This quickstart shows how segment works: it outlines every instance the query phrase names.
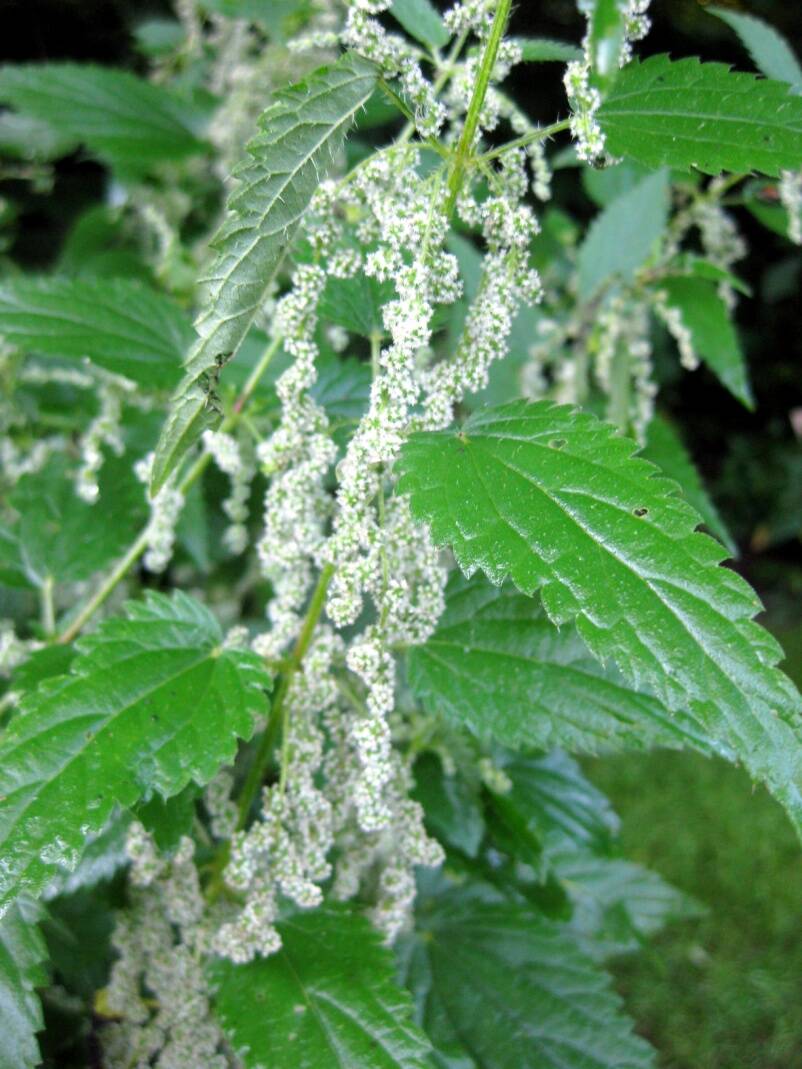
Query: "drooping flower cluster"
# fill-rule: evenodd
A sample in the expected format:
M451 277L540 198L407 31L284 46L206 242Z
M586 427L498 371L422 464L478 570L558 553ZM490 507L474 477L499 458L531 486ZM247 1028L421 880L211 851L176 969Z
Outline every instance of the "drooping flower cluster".
M779 188L779 194L781 203L788 213L788 237L794 244L802 245L802 170L792 171L785 170L781 174Z

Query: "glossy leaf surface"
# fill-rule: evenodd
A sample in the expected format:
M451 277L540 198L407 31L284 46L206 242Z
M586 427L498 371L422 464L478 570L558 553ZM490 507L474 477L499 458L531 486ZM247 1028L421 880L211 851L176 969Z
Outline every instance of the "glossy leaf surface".
M74 869L86 836L103 828L116 804L129 807L150 790L167 797L179 793L191 780L203 784L236 754L237 739L250 736L256 716L265 711L265 691L270 681L256 654L222 647L223 635L209 610L182 592L171 597L150 593L144 601L128 603L127 618L110 618L80 644L81 655L73 662L71 674L51 679L25 698L0 743L0 907L26 888L36 892L60 869Z
M469 574L480 568L498 585L508 576L527 595L539 590L548 616L559 625L574 621L583 640L598 660L614 659L630 682L647 686L667 708L689 712L711 744L729 750L784 803L798 828L802 827L802 699L791 682L775 667L782 654L777 642L752 620L762 605L742 578L719 565L724 553L717 542L694 530L701 518L647 462L634 456L635 445L593 416L547 402L516 402L475 414L462 429L414 435L402 453L400 490L409 494L414 515L430 524L435 542L450 544L463 571Z
M216 989L215 1009L233 1048L247 1069L270 1065L307 1069L427 1069L431 1045L413 1022L410 995L396 984L392 958L367 920L343 908L325 907L296 915L278 925L283 945L277 953L240 966L219 959L212 967L212 979Z

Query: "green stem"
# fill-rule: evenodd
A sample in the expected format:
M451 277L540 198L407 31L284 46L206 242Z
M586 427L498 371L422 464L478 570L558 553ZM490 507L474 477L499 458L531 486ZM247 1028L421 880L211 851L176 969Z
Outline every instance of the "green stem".
M131 545L126 553L104 580L92 596L55 641L64 645L72 642L95 613L105 602L116 587L147 549L148 543L148 530L146 526ZM281 339L275 338L268 346L246 382L230 413L221 425L220 430L226 433L236 427L242 417L242 411L252 396L260 380L281 344ZM210 457L208 453L201 453L176 487L183 496L202 475L209 463Z
M44 580L40 589L41 624L44 635L47 638L51 637L55 630L55 617L53 596L54 582L52 576L48 575Z
M546 140L556 134L570 128L570 119L561 120L543 128L539 128L519 137L483 154L480 159L484 161L495 159L516 148L523 147L534 142Z
M282 673L269 716L269 720L251 764L237 803L238 811L237 830L242 830L247 822L249 814L263 781L267 767L272 755L280 727L282 731L282 758L280 774L280 788L283 792L286 779L286 766L290 755L288 740L288 711L286 707L286 700L292 680L302 663L310 644L323 609L328 588L334 573L334 566L329 564L323 568L309 604L302 628L286 667ZM221 846L213 862L211 876L206 893L207 900L211 902L216 900L224 890L223 874L230 858L230 842L226 841Z
M453 214L465 174L472 156L474 141L478 128L482 109L509 16L512 0L498 0L491 31L483 54L477 79L469 105L464 126L456 149L449 178L446 212L449 217Z

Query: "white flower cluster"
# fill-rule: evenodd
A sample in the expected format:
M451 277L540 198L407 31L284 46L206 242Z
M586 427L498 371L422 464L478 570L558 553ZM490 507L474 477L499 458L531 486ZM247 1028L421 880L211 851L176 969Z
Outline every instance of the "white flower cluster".
M27 660L31 653L42 646L41 642L32 639L24 640L17 636L13 621L6 619L0 619L0 676L8 676L20 664Z
M231 492L222 505L223 511L231 522L223 534L223 544L234 556L244 552L248 544L247 522L248 518L248 503L251 485L255 472L255 466L251 457L247 454L244 444L239 442L232 436L223 432L206 430L203 436L203 443L206 450L214 459L220 470L229 476L231 483Z
M656 312L677 344L680 355L680 363L687 370L695 370L699 365L699 357L695 349L691 332L685 323L680 309L667 304L667 294L663 291L659 291L655 297L654 306Z
M175 540L175 531L184 503L184 496L169 482L164 485L151 502L151 512L146 532L147 550L143 559L144 566L153 573L163 572L172 558ZM154 457L152 453L135 463L134 470L137 477L146 487L150 480Z
M626 430L631 426L637 440L642 443L654 413L654 403L657 387L652 377L652 351L648 302L638 294L620 294L613 297L599 313L597 329L598 337L595 365L595 373L598 383L610 399L608 415ZM663 316L673 317L677 309L669 308L662 302L660 307Z
M792 171L786 170L781 173L779 187L779 195L781 203L788 213L788 237L794 244L802 245L802 170Z
M325 284L325 272L318 266L304 263L296 269L290 291L277 305L274 328L283 338L285 348L295 361L277 381L277 392L282 404L282 420L275 433L258 447L257 454L265 473L273 477L264 501L264 533L257 547L264 575L271 580L275 592L268 611L273 628L259 639L255 648L264 656L277 657L299 630L300 615L313 579L313 561L325 538L325 524L331 512L331 502L324 483L337 451L328 431L328 419L325 412L308 393L318 377L315 362L319 350L314 339L317 320L317 306Z
M712 263L724 270L729 271L735 263L744 258L748 251L746 243L740 233L734 218L720 203L717 195L721 180L715 178L709 186L707 195L697 200L690 210L690 224L698 227L704 254ZM735 290L726 282L722 282L718 288L719 294L731 309L736 303Z
M124 451L120 425L123 397L134 390L134 384L120 377L107 375L102 378L98 387L99 411L82 436L79 445L82 461L76 477L76 493L87 503L94 504L99 496L98 475L103 463L102 446L107 445L119 457Z
M141 824L132 823L126 846L132 861L132 906L118 916L112 943L117 955L105 993L104 1010L112 1018L101 1031L105 1065L110 1069L231 1069L236 1065L228 1053L225 1038L211 1013L201 954L208 949L208 929L204 922L204 904L193 856L195 847L191 839L182 837L172 858L162 856Z

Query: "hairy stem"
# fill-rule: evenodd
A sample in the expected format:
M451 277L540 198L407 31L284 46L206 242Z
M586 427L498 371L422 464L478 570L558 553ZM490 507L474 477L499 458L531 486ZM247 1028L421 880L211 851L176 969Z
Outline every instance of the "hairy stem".
M55 641L64 645L73 641L143 554L148 547L148 530L146 525L120 560L106 577L95 592L68 625L58 636ZM221 424L220 431L227 432L235 428L241 420L243 410L252 396L260 380L279 348L281 339L275 338L267 347L245 384L241 393L234 403L231 412ZM185 494L204 472L210 461L210 455L204 452L194 462L177 486L178 493Z
M485 98L509 16L512 0L498 0L493 22L482 58L478 74L462 131L454 156L448 184L447 216L453 214L465 174L469 164Z

